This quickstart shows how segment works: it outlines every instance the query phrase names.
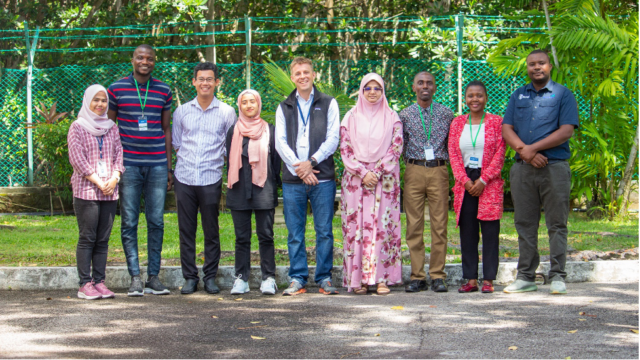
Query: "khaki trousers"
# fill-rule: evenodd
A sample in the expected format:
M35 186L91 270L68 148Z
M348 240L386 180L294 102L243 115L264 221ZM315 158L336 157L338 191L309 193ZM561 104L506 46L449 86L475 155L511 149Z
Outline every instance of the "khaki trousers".
M410 252L411 264L411 280L426 280L426 274L424 270L425 260L424 227L424 216L425 196L428 201L430 219L431 241L431 247L429 273L431 279L446 279L446 274L444 270L446 257L449 189L449 178L447 166L431 167L431 168L407 163L405 173L404 200L404 208L406 215L407 226L406 233L406 242Z

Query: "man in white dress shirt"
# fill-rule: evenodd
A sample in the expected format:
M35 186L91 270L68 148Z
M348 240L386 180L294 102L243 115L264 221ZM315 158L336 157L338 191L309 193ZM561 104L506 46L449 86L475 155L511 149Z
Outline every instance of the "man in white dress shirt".
M334 203L336 191L335 170L333 155L339 143L340 114L338 105L335 99L317 90L313 84L315 77L312 60L302 57L296 57L291 64L291 79L297 87L279 106L276 112L276 148L285 164L282 177L283 185L283 199L285 220L288 231L288 249L290 262L289 275L291 281L289 287L283 291L283 296L295 295L306 292L305 288L309 275L305 242L305 234L307 215L307 201L311 202L316 234L316 263L315 280L323 294L338 294L337 289L332 285L333 243L332 221L334 214Z

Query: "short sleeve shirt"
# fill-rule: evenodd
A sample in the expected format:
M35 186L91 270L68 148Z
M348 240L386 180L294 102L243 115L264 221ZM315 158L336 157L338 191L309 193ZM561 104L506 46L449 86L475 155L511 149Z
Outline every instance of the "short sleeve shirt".
M152 77L146 82L142 84L138 83L138 88L140 92L139 98L132 73L130 75L112 84L108 89L110 101L109 109L117 112L117 122L120 133L123 150L124 166L152 166L167 165L165 142L165 135L161 124L162 111L171 111L172 99L172 93L170 87L163 82ZM147 120L147 129L142 131L138 120L143 114ZM145 95L147 99L143 110ZM147 82L149 86L147 94Z
M431 108L423 109L416 103L406 108L399 113L403 126L404 149L403 154L405 159L421 160L425 160L425 147L431 147L434 151L435 160L449 160L448 147L448 138L450 125L454 117L453 112L447 107L434 101ZM424 122L424 128L419 111L422 111ZM429 128L431 123L431 137L428 136Z
M516 134L528 146L547 137L563 125L579 126L577 102L572 92L565 87L550 80L546 86L537 92L531 83L517 89L510 98L502 124L512 125ZM569 141L554 147L539 152L550 160L567 160L571 157ZM515 158L520 159L518 153Z

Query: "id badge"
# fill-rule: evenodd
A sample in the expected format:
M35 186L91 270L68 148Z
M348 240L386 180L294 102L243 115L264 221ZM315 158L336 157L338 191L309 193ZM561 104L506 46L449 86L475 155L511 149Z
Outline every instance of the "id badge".
M147 117L143 115L138 117L138 122L139 130L142 131L147 131L148 129L147 121Z
M300 148L305 148L309 147L309 142L307 134L305 130L307 129L303 129L302 136L297 143L297 147Z
M428 161L435 160L435 158L434 151L432 147L425 147L424 152L425 150L425 159Z
M108 176L107 167L105 162L100 160L100 161L97 162L97 173L98 177L103 178L109 177Z
M468 165L469 168L474 169L478 169L479 167L479 158L477 157L469 157L470 161Z

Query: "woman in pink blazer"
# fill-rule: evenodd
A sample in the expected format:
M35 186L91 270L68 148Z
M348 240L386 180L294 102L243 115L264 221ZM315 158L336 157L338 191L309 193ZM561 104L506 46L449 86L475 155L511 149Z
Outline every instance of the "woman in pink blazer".
M455 178L454 193L454 209L456 213L456 223L460 228L463 277L469 281L458 289L460 293L478 291L478 255L479 233L481 228L483 243L483 293L493 293L493 281L496 277L499 263L499 243L500 221L503 210L503 188L504 182L501 178L501 171L504 163L506 147L502 134L502 117L484 112L488 97L485 85L479 81L471 81L465 89L466 103L470 110L469 114L459 116L454 119L450 127L448 148L452 170Z

